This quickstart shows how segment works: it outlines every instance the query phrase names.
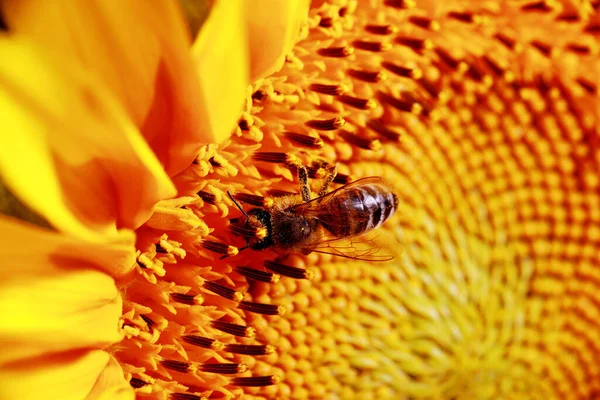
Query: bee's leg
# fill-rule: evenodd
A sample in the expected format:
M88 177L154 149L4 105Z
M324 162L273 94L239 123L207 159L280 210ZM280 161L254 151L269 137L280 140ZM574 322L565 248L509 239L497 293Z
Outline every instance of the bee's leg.
M298 165L298 176L301 186L301 192L302 198L304 202L307 202L311 200L311 193L308 181L308 173L306 167L302 165Z
M324 178L323 179L323 183L320 190L319 191L318 196L320 197L324 196L327 192L330 185L335 178L337 174L337 164L332 164L334 165L327 165L323 168L326 168L326 174Z

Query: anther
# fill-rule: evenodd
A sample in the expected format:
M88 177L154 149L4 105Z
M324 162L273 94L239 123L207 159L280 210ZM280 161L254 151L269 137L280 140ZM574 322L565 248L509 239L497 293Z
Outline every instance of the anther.
M600 32L600 23L592 22L591 22L586 26L584 27L583 31L590 34L595 35L599 34Z
M404 67L388 61L383 61L381 64L383 68L384 68L396 75L402 77L417 79L422 76L422 71L418 68L414 68Z
M372 119L367 122L367 126L377 133L385 138L390 140L396 142L400 140L401 134L394 130L387 127L382 121L376 119Z
M591 53L591 50L589 46L575 43L569 43L566 47L566 49L575 53L586 55Z
M267 207L272 205L272 201L262 196L246 193L235 193L234 198L238 201L249 204L259 207Z
M232 246L222 243L204 239L201 241L200 245L204 248L210 251L220 254L229 256L233 256L237 255L239 251L236 247Z
M439 98L440 92L440 91L436 85L424 77L421 77L421 78L417 80L418 84L433 98L435 99Z
M140 316L146 323L148 327L148 328L152 328L156 323L148 316L144 314L141 314Z
M354 78L365 82L372 83L376 83L385 79L386 78L385 74L381 71L370 71L354 69L347 70L348 75Z
M388 35L397 32L397 28L388 24L389 25L381 25L369 24L365 26L365 30L369 33L377 35Z
M487 67L497 76L500 76L498 77L504 76L505 70L505 68L501 67L498 63L489 56L487 55L483 55L482 58Z
M530 11L547 12L552 11L552 7L546 2L548 1L535 1L523 5L521 6L521 10L526 11Z
M556 17L556 20L566 22L573 23L581 21L581 17L577 13L573 12L566 11Z
M139 388L146 386L150 383L138 378L132 377L129 382L132 387L136 389Z
M460 64L460 60L457 59L453 56L445 49L441 47L437 47L433 50L438 56L443 63L453 70L459 69L458 68Z
M238 302L242 300L244 296L243 293L211 281L205 281L201 287L205 289L224 298L234 301Z
M414 8L416 4L414 0L384 0L384 5L392 8L399 9L405 9Z
M228 375L233 374L241 373L247 371L248 367L244 364L240 363L202 363L197 365L197 369L200 371L209 373L226 374Z
M217 167L221 167L222 165L219 161L214 158L216 157L212 157L209 159L209 163L213 166Z
M590 94L595 96L598 92L598 86L592 81L583 77L579 77L575 80L580 86Z
M197 192L197 195L206 203L214 205L216 201L216 197L214 194L204 191L201 190Z
M172 293L169 294L170 299L174 301L182 304L191 305L195 305L202 304L204 299L196 294L194 294Z
M334 117L334 118L322 120L309 120L304 123L309 127L318 130L322 130L326 131L335 130L341 128L346 122L344 118L340 117Z
M244 266L237 266L233 269L241 275L249 279L267 283L277 283L280 279L280 275L265 271L261 271L250 267Z
M226 344L224 347L224 351L231 352L231 353L249 355L257 356L271 354L275 351L274 347L270 345L255 345L233 344Z
M468 12L460 12L452 11L447 14L448 18L457 20L462 22L469 23L473 23L475 19L475 14Z
M250 387L262 387L275 385L282 380L277 376L259 376L257 377L236 377L230 380L230 384L235 386Z
M341 84L326 84L314 83L309 86L309 89L318 93L335 96L345 93L349 89L345 85Z
M380 52L389 50L391 48L391 44L389 42L377 41L360 40L356 40L352 43L355 48L362 50L373 52Z
M537 49L541 54L549 58L552 54L552 47L548 44L542 42L538 40L534 40L530 42L530 45Z
M207 400L207 398L196 395L189 393L182 393L178 392L180 393L170 393L168 399L171 400Z
M210 324L213 328L226 333L236 336L241 337L254 338L256 331L254 328L236 324L221 321L213 320Z
M311 274L308 270L287 265L279 263L274 261L266 260L263 265L268 269L280 275L296 279L310 279Z
M189 372L192 366L192 364L187 362L172 360L161 360L159 363L166 369L167 369L183 373L185 373Z
M368 99L347 95L342 95L337 97L337 100L351 107L361 110L371 110L375 108L378 104L372 99Z
M260 90L256 90L251 96L253 100L257 101L261 101L267 97L267 95L264 91Z
M252 159L258 161L274 163L283 163L287 164L296 161L296 157L291 154L287 153L277 152L256 152L252 155Z
M340 130L339 134L343 139L351 144L363 149L368 150L376 151L381 149L381 143L376 139L362 137L354 133L344 130Z
M416 16L412 16L407 20L411 23L424 29L435 31L439 30L441 28L440 27L439 23L427 17Z
M247 120L243 119L241 119L238 123L238 125L241 130L248 131L249 129L249 125Z
M328 28L332 26L333 24L333 19L330 17L322 17L318 25L324 28Z
M321 138L307 135L293 132L286 131L284 134L286 138L295 143L299 145L313 149L319 149L324 146L324 142Z
M499 32L494 35L494 38L501 42L504 45L510 50L514 50L516 46L516 40L504 34L504 33Z
M168 252L167 249L166 249L159 243L155 243L155 249L156 253L165 254L169 253Z
M413 50L418 51L434 47L433 46L430 40L424 39L420 39L412 37L400 36L395 37L395 42L401 45L403 45L413 49Z
M423 108L411 98L405 98L403 93L401 98L397 98L393 96L383 92L379 91L377 95L380 100L385 103L400 111L410 112L415 114L419 114Z
M342 46L338 47L334 47L322 48L317 51L318 54L324 57L328 57L339 58L348 57L354 53L354 48L349 46Z
M266 304L247 301L241 301L238 306L240 309L254 313L266 315L277 315L281 316L285 314L286 310L284 306L280 305Z
M215 339L205 337L196 335L185 335L181 337L183 341L191 345L195 346L214 350L219 351L223 349L224 347L223 343Z

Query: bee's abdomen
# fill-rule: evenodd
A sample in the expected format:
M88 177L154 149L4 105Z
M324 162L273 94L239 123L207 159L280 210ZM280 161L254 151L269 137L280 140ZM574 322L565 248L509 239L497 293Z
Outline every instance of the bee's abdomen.
M357 186L346 191L344 195L338 196L330 202L331 215L336 217L330 219L332 220L323 224L332 234L338 236L350 236L359 235L367 232L380 226L394 213L397 206L397 199L394 193L384 186L379 184L366 184L368 185Z

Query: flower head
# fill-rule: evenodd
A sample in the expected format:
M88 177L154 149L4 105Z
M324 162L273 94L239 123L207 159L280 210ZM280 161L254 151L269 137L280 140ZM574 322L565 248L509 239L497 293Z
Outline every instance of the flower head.
M187 168L176 155L169 164L160 155L176 153L152 147L171 175L178 197L159 202L143 225L115 223L119 227L135 228L136 264L117 285L95 268L47 272L63 284L95 282L103 300L98 311L115 319L115 308L122 306L117 333L125 337L104 351L67 354L75 360L106 365L106 371L120 371L140 398L195 400L207 398L463 398L591 398L599 393L597 301L600 206L598 135L600 100L596 77L600 75L598 5L586 2L438 2L333 0L314 2L299 41L276 67L262 65L250 50L248 76L279 70L252 83L238 125L230 139L201 146ZM314 183L327 173L326 163L338 163L334 187L364 176L379 176L394 186L399 202L397 213L380 229L380 246L396 257L388 263L374 263L319 254L285 256L271 251L243 250L244 242L231 219L242 217L228 193L245 207L269 207L274 197L298 192L297 165L305 164ZM225 126L234 112L223 103L202 101L212 130ZM131 262L131 245L128 252L109 251L100 258L84 258L86 265ZM98 336L79 335L98 349L119 340L105 328ZM201 72L201 86L242 85L243 80L224 82ZM225 14L222 2L216 2L203 29L215 28L217 16ZM199 39L192 47L192 56L202 66L201 48L211 41ZM27 234L7 222L14 245ZM276 32L276 25L250 24L255 29ZM236 22L250 16L233 7ZM144 136L151 146L162 138L153 134ZM46 249L58 239L45 232ZM92 256L97 243L84 236ZM276 37L277 48L287 49L286 41Z

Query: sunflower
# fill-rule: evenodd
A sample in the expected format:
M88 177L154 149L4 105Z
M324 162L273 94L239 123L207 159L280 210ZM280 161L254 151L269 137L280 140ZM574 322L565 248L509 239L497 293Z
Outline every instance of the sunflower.
M177 7L167 2L149 7L133 1L118 7L86 2L68 8L56 2L7 2L2 9L7 31L0 44L8 64L0 66L4 130L0 158L5 208L13 217L1 217L3 263L0 300L5 312L0 332L0 398L133 398L192 400L219 398L368 399L488 399L509 398L590 399L600 395L598 291L600 280L599 24L600 3L588 1L520 1L414 2L406 0L313 1L307 20L303 3L226 1L211 2L210 13L192 44ZM396 257L391 262L377 263L318 254L284 257L271 251L243 250L245 236L261 236L264 232L235 230L241 214L227 192L244 207L268 207L273 198L298 192L297 164L305 164L313 183L326 175L326 165L338 163L334 186L367 176L379 176L392 185L399 199L398 210L380 230L383 249Z

